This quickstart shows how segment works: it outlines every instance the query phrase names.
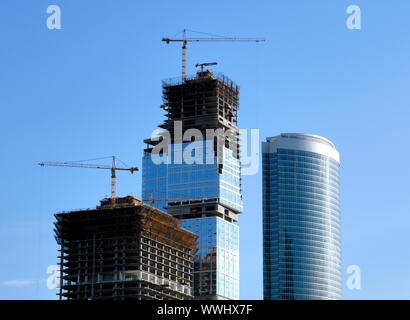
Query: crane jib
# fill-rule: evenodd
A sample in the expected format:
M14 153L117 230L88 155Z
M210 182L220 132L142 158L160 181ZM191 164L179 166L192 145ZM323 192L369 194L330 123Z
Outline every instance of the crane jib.
M184 29L182 38L162 38L162 41L168 44L171 42L183 42L182 51L182 79L184 80L186 79L187 61L187 48L186 44L189 42L258 42L262 42L266 40L262 38L245 38L223 37L200 38L186 38L186 29Z

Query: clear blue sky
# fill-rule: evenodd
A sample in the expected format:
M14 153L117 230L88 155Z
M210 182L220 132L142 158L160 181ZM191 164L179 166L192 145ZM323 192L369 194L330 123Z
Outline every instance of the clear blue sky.
M346 267L353 264L361 266L362 288L356 291L344 290L345 299L410 299L410 209L409 200L410 126L410 44L410 1L341 0L213 1L114 1L2 0L0 4L0 67L1 149L0 299L54 299L56 291L46 289L47 267L57 263L57 248L53 235L53 212L91 207L110 192L110 172L89 169L41 168L35 164L42 160L68 161L116 155L129 164L141 166L143 142L163 119L161 108L161 79L180 75L180 45L166 45L159 40L164 36L171 36L185 28L228 36L265 37L267 43L210 43L190 44L188 48L188 72L194 72L194 63L217 60L218 68L241 86L239 123L241 128L259 128L261 139L284 132L301 132L321 135L333 141L341 154L341 198L344 283L347 278ZM243 177L244 212L240 217L241 239L240 263L241 279L241 299L262 299L261 171L256 175ZM131 174L119 173L118 194L141 196L141 173ZM351 4L360 5L362 12L362 30L346 29L346 8ZM62 30L46 29L46 7L52 4L61 5Z

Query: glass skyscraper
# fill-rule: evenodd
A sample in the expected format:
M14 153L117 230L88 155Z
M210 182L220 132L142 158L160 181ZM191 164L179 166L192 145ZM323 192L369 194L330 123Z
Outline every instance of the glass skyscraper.
M165 143L167 147L155 153L160 144L164 144L166 134L161 135L163 140L146 139L147 146L144 152L143 162L142 199L182 220L182 227L198 235L198 248L194 262L193 292L196 299L239 299L239 228L236 223L242 210L241 182L239 150L239 132L237 126L237 115L239 87L223 74L215 75L207 70L185 79L171 79L163 82L163 108L166 112L167 120L161 126L169 135L169 141ZM184 134L188 130L197 130L203 138L202 142L183 139L177 132L179 128ZM214 131L214 136L208 136L208 130ZM195 161L187 161L187 156L195 159Z
M263 262L264 300L321 299L342 299L341 244L340 225L339 177L339 153L330 141L320 136L305 134L281 134L262 143L263 165Z

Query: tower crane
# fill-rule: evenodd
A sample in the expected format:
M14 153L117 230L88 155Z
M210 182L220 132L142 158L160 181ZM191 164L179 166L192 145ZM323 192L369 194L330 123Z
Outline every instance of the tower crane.
M187 29L183 29L182 38L162 38L162 41L168 44L171 42L182 42L182 78L184 81L186 77L187 59L187 43L190 42L260 42L265 41L265 39L259 38L246 38L224 37L216 37L204 38L206 37L198 38L187 38L186 33Z
M206 63L196 64L195 67L201 67L201 73L203 73L203 70L204 66L208 66L217 65L217 62L213 62L209 63Z
M115 205L116 191L116 170L127 171L134 173L135 171L139 171L139 167L132 167L128 168L122 167L117 167L116 162L116 157L112 155L112 166L106 165L95 164L83 163L86 161L103 159L107 159L107 157L103 158L86 160L75 162L41 162L37 164L42 167L47 166L70 167L83 168L102 169L111 170L111 205ZM149 195L149 199L139 199L144 202L149 202L150 206L154 206L155 202L181 201L186 199L179 199L171 198L173 199L161 198L154 198L153 191L151 191ZM201 201L201 199L187 199L193 201Z
M117 167L116 160L115 156L112 156L112 165L110 166L106 165L90 164L78 162L41 162L37 164L43 167L47 166L74 167L83 168L104 169L111 170L111 203L113 207L115 205L116 193L116 170L126 171L130 171L132 174L135 171L139 171L138 167L125 168L121 167Z

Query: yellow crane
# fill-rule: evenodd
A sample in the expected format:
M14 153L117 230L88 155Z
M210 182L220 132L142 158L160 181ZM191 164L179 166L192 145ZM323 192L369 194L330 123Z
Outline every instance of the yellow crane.
M125 168L123 167L117 167L116 162L116 157L112 155L112 165L110 166L106 165L92 164L77 162L41 162L37 164L43 167L47 166L72 167L83 168L104 169L111 170L111 203L114 207L116 196L116 171L119 170L124 171L128 171L132 173L135 171L139 171L138 167ZM103 157L98 159L104 159ZM93 160L98 160L96 159L90 159ZM83 161L88 161L87 159Z
M225 37L217 36L205 38L207 37L193 38L187 38L186 33L188 31L200 33L192 30L183 29L182 34L182 38L162 38L162 41L168 44L172 42L182 42L182 77L183 81L186 77L187 59L187 43L190 42L261 42L266 40L262 38L247 38Z

